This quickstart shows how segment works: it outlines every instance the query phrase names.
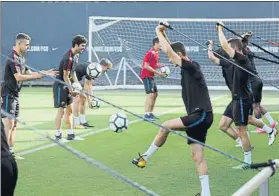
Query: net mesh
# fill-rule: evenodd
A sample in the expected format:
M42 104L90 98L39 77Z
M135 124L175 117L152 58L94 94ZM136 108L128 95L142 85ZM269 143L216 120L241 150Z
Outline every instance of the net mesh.
M160 19L147 19L90 17L89 37L91 36L89 44L89 61L96 61L102 57L110 59L114 64L113 69L108 74L114 84L116 78L117 72L120 66L121 59L125 58L128 63L139 76L142 64L142 60L145 54L152 46L152 41L155 36L155 28ZM211 86L225 86L220 67L209 61L206 50L201 46L174 31L167 30L167 34L171 42L178 41L184 43L188 56L192 59L200 63L208 85ZM256 35L270 40L279 41L279 20L270 19L240 20L220 19L229 28L240 34L251 31ZM206 41L210 39L219 44L215 25L217 20L188 20L180 19L182 20L163 19L170 23L174 27L198 42L204 45ZM259 59L255 59L256 66L259 73L260 77L276 85L279 84L278 76L279 72L278 65L265 61ZM157 84L167 86L171 88L180 84L180 69L172 67L169 62L166 55L160 52L160 64L168 65L171 69L171 75L167 78L157 78ZM126 85L137 85L142 83L128 67L125 80L123 74L119 74L119 87L126 79ZM279 55L279 48L259 40L253 37L252 41L258 44L275 55ZM249 46L255 55L275 60L273 57L253 46ZM100 77L97 82L98 85L110 85L105 77ZM225 30L225 34L227 38L236 37ZM124 69L121 66L121 71Z

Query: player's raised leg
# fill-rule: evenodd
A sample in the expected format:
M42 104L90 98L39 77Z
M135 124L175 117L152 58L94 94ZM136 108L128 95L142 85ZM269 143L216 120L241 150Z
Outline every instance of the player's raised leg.
M261 129L265 132L268 133L268 145L272 145L275 142L277 134L277 130L276 128L272 128L268 126L262 121L258 119L257 119L251 115L249 117L248 123L256 127Z
M169 120L163 123L162 126L166 128L160 128L159 132L156 136L154 140L150 146L145 153L141 154L139 158L132 160L132 163L136 165L141 168L143 168L145 167L147 162L152 155L161 147L163 146L167 139L169 132L167 129L175 130L179 130L184 129L186 128L180 118L176 118L176 119Z
M276 128L279 129L277 128L278 122L274 120L274 119L270 114L264 107L260 105L260 109L262 114L269 122L271 127L274 128Z

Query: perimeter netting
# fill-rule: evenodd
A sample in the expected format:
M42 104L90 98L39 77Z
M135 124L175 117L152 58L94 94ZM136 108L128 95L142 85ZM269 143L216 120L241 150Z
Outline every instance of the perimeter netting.
M116 87L122 88L126 86L131 88L135 88L142 83L136 75L139 75L142 64L142 60L145 54L152 46L152 40L155 36L155 27L161 19L145 18L124 18L102 17L92 16L89 20L89 61L97 61L101 58L108 58L114 63L114 67L108 74L111 84L117 85ZM223 21L227 27L241 34L251 31L256 35L269 40L279 41L279 19L164 19L179 31L182 32L198 42L204 44L207 40L211 39L218 45L219 43L215 25L217 21ZM224 80L222 76L221 69L208 60L207 50L192 41L173 31L168 30L167 34L171 42L178 41L183 42L186 47L187 53L189 57L199 62L202 67L205 77L209 86L214 87L221 88L225 86ZM279 72L278 65L262 60L256 59L255 61L260 77L278 86L279 82L278 76ZM168 61L166 55L160 52L160 64L170 65L171 69L171 75L167 78L157 78L157 84L165 86L162 88L171 89L176 88L180 85L179 81L180 77L180 70L171 66ZM279 48L254 38L252 41L257 43L270 52L279 55ZM273 57L253 46L249 46L255 55L275 60ZM103 76L96 81L98 85L106 86L110 85L107 78ZM227 38L236 37L225 30L225 34Z

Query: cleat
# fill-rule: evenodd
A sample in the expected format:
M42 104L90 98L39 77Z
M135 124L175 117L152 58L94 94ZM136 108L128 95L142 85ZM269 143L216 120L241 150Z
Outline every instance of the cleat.
M132 160L132 163L138 167L143 168L146 166L147 162L143 157L145 155L140 155L140 152L139 154L139 158L136 158Z
M150 113L151 118L155 119L156 120L160 119L153 114L154 113Z
M256 128L256 133L266 133L266 131L260 128Z
M237 169L238 170L242 169L247 170L245 169L250 169L250 164L243 164L236 166L232 167L233 169Z
M68 134L67 140L74 140L75 136L75 134Z
M278 134L278 131L275 129L274 128L272 132L268 134L268 145L270 146L275 142L277 134Z
M86 128L90 128L95 126L93 125L88 124L88 123L87 121L86 123L82 123L80 124Z
M62 132L59 136L55 136L55 140L56 142L65 143L70 142L62 137Z
M200 195L202 194L198 193L194 196L202 196Z
M144 115L144 120L147 121L155 121L154 117L153 119L150 113L149 115L147 114Z
M86 127L80 124L75 126L74 125L74 129L85 129Z
M67 140L76 140L81 141L85 139L83 138L82 138L78 136L77 136L74 134L68 134Z

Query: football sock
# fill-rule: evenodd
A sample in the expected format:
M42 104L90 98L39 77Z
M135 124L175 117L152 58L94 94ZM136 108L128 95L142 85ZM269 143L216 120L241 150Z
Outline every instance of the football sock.
M148 160L152 155L153 153L159 149L158 145L157 147L153 142L148 149L143 155L143 157L147 162Z
M203 175L199 176L199 177L202 189L201 196L210 196L209 180L209 176L207 175Z
M84 114L80 114L80 123L84 124L84 123L88 122L86 120L86 118Z

